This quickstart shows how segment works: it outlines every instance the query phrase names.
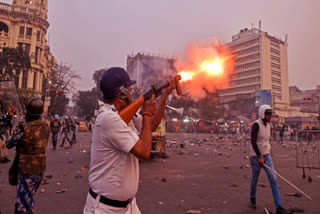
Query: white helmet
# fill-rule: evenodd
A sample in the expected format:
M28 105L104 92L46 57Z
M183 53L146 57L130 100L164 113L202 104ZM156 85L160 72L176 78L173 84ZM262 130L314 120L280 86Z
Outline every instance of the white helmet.
M59 119L59 115L56 114L54 117L55 119Z
M272 108L268 105L261 105L259 108L258 112L259 118L264 119L265 119L265 115L266 111L269 111L270 113L272 112Z

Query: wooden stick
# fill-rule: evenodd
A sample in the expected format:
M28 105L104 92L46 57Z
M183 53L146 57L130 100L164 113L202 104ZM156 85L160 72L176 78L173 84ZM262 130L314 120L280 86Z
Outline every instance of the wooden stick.
M274 173L285 181L294 188L301 193L310 200L312 200L312 198L310 197L305 193L301 190L286 179L274 170L265 164L263 166L265 167Z

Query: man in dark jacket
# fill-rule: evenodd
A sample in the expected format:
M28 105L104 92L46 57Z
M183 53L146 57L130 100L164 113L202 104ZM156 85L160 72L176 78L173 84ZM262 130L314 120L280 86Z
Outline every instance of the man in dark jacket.
M58 115L55 115L53 120L51 121L50 125L52 136L52 140L53 150L57 149L56 148L58 138L58 134L60 130L61 126L61 123Z

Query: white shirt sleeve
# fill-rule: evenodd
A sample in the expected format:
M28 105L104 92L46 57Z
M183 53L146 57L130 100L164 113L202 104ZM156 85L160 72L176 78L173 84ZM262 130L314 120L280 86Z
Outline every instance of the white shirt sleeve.
M104 117L101 122L101 131L100 133L103 140L103 142L108 142L114 146L116 148L126 153L129 153L130 151L136 143L138 141L139 137L135 131L123 121L117 113L109 112L106 114L112 114L107 116L109 117Z

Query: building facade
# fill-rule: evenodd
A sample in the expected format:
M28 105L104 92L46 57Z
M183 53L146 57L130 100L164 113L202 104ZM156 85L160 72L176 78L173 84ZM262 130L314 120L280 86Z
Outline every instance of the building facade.
M31 69L20 72L15 70L16 77L15 82L18 88L28 89L32 89L39 94L43 93L44 84L47 84L47 78L50 71L56 62L50 51L49 47L46 40L46 35L49 25L47 20L48 4L48 0L13 0L13 4L0 3L0 49L4 47L13 47L11 48L21 47L29 54L31 63Z
M245 28L232 37L232 42L227 44L230 48L236 57L234 68L234 71L229 81L229 85L218 93L220 93L220 103L227 103L239 99L243 99L255 97L256 92L262 90L270 90L272 95L272 104L277 114L282 114L290 108L289 103L288 67L287 42L270 35L268 33L256 28L249 29Z
M320 99L319 101L320 93L320 86L317 86L316 89L310 90L301 90L296 86L290 86L289 88L290 102L291 106L298 107L299 107L301 112L319 114L320 110Z

